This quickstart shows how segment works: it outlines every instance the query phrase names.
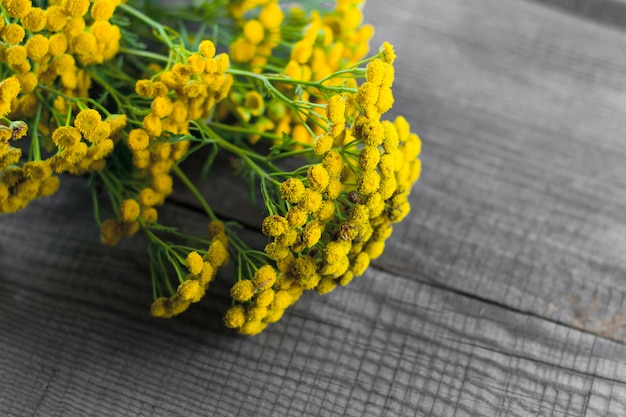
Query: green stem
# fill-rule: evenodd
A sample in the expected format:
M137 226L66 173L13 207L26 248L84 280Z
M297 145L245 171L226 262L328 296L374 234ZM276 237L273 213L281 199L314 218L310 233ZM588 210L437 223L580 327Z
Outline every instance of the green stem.
M132 15L154 28L161 37L163 42L171 49L175 49L175 46L172 41L166 33L164 28L161 24L154 20L132 7L126 4L122 3L117 6L118 9L126 12Z
M102 78L98 71L92 68L91 67L88 71L91 77L111 95L115 101L117 105L119 110L125 108L120 99L118 95L118 91L114 89L108 84L104 78Z
M241 127L229 125L224 124L215 122L209 122L208 124L212 127L221 130L245 134L258 134L264 137L275 140L279 140L283 139L279 136L274 134L264 132L260 132L253 129L246 129Z
M177 164L173 164L172 170L185 185L198 201L201 205L211 220L219 220L215 214L197 188L191 181L184 173Z
M31 144L30 149L31 154L32 152L32 160L37 161L41 160L41 152L38 132L40 119L43 105L40 101L35 117Z
M141 50L132 48L120 47L120 52L125 53L131 55L138 56L155 60L163 62L169 62L169 57L165 57L165 56L148 51Z

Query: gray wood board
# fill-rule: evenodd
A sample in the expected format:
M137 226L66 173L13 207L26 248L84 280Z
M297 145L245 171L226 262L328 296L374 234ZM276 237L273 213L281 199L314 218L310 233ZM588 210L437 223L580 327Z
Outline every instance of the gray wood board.
M55 205L40 201L2 225L0 262L4 267L0 275L0 328L3 354L0 359L0 410L7 416L56 416L77 415L142 416L380 415L389 416L424 415L559 415L618 416L626 413L626 346L614 341L435 286L374 269L349 286L322 297L310 294L288 311L283 319L255 338L237 336L221 328L220 317L227 305L228 270L223 273L210 296L179 319L162 321L149 317L150 287L143 239L131 239L112 249L101 246L90 216L88 196L81 181L66 181ZM164 212L165 219L191 230L206 221L198 213L170 205Z
M505 0L398 0L391 3L369 0L366 12L377 27L377 41L392 40L398 53L396 108L407 116L424 141L424 175L413 191L413 211L390 239L386 253L359 280L324 297L309 294L287 312L283 319L255 338L240 337L221 328L220 318L227 305L228 271L223 271L208 297L177 320L159 321L148 316L151 293L145 238L137 237L111 249L101 246L91 215L91 201L80 179L64 179L61 191L54 198L38 201L23 212L0 218L0 415L12 416L104 415L109 416L324 416L339 415L626 416L625 274L626 270L626 172L623 167L626 144L621 135L626 129L626 35L614 24L536 2ZM229 180L207 186L207 194L226 214L238 216L254 227L260 214L250 207L238 212L233 204L244 190ZM162 218L189 231L203 232L206 220L181 192L164 209ZM247 230L250 239L262 238L253 230Z

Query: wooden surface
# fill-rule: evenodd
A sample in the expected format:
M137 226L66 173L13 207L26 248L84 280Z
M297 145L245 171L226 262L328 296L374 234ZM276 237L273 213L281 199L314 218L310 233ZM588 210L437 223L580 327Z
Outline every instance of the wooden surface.
M89 197L81 180L64 179L60 194L0 220L0 416L428 416L626 416L626 73L626 5L625 1L433 0L370 0L366 8L367 20L377 25L376 45L385 39L395 44L398 53L395 112L403 112L423 139L423 176L412 193L413 211L390 239L386 253L357 281L324 297L306 296L278 323L254 338L240 337L221 328L220 319L226 304L226 283L215 285L215 293L177 320L163 321L151 318L146 311L151 299L146 242L136 238L112 249L101 247L92 219ZM167 218L191 231L203 229L206 220L180 195L165 208ZM249 208L236 214L249 220L259 215ZM223 199L214 189L213 200Z

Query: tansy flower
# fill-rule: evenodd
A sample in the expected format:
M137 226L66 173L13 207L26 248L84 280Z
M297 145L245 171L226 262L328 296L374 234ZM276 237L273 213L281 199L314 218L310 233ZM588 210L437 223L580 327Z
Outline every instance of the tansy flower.
M25 36L25 32L23 28L19 25L14 23L10 23L2 28L1 36L4 41L9 44L16 44L21 43Z
M151 104L151 110L154 115L161 118L168 116L172 111L172 103L169 97L156 97Z
M250 113L251 115L256 116L260 116L263 112L265 108L263 97L256 91L253 90L246 93L244 101L244 105Z
M49 54L55 56L60 55L66 52L68 46L68 42L66 37L63 33L58 33L51 36L48 40L48 50Z
M246 318L245 311L245 307L238 304L228 309L225 315L224 319L224 323L226 327L234 329L240 328L245 322Z
M44 161L29 161L23 165L24 173L26 177L36 181L41 181L50 176L52 172L48 162Z
M22 26L27 30L34 33L41 31L45 28L46 24L46 19L45 14L42 8L38 7L32 7L26 15L20 19Z
M72 17L77 17L85 15L90 5L90 0L63 0L62 4L65 12Z
M148 147L149 141L149 137L146 131L138 128L139 129L134 129L129 132L127 142L130 149L134 151L142 150Z
M222 266L227 262L228 258L228 252L224 244L219 240L214 239L209 247L208 252L206 256L208 261L213 265L218 268Z
M162 132L162 123L159 117L153 113L152 113L143 118L143 128L150 136L155 137L159 137Z
M158 212L155 208L151 207L146 207L141 210L140 217L143 221L150 223L155 223L158 219Z
M345 118L344 114L345 112L345 99L340 95L333 95L329 100L326 107L326 114L328 119L330 123L345 123Z
M138 218L140 213L140 209L139 205L136 200L132 199L126 199L120 204L119 211L120 220L125 223L129 223L134 222Z
M329 293L334 290L337 286L337 283L333 278L329 277L323 277L315 288L316 292L321 295L323 295Z
M374 170L364 170L359 174L357 182L357 190L361 193L365 195L369 195L376 192L379 188L381 179L379 174Z
M313 165L308 168L307 173L307 178L310 188L317 191L322 192L327 188L329 181L329 175L325 168L321 165Z
M92 5L90 13L92 17L95 21L108 20L112 17L115 9L115 5L112 1L108 0L98 0Z
M93 109L84 109L79 112L74 121L74 125L81 133L85 134L96 128L98 124L102 121L101 116L99 112Z
M208 40L204 40L200 42L198 50L203 57L207 59L213 58L215 56L215 52L216 52L215 46L212 41Z
M288 222L284 217L276 215L272 215L265 218L262 225L262 230L263 234L269 237L276 237L282 235L286 230L288 226Z
M382 46L380 47L379 52L383 61L389 64L393 64L395 60L396 56L393 46L387 42L383 42Z
M275 297L275 293L273 289L269 288L263 290L257 294L254 298L254 305L258 307L263 307L267 308L273 302ZM267 314L267 311L264 316L264 318Z
M381 157L380 152L376 146L365 146L361 151L359 155L359 165L362 170L372 170L376 168L379 162Z
M12 45L7 48L5 52L6 60L11 67L13 68L17 67L26 62L27 58L27 51L25 47L20 45Z
M79 131L75 127L69 126L62 126L55 129L52 135L52 139L54 143L57 147L64 148L70 148L77 144L81 139L82 137Z
M253 277L252 282L257 289L271 288L275 282L277 277L276 272L272 266L268 265L264 265L255 272Z
M296 228L304 226L308 219L309 213L304 208L296 206L292 206L286 213L286 218L288 222L289 226Z
M28 56L34 60L38 61L45 57L48 52L49 48L49 43L48 38L42 35L37 34L30 37L25 45Z
M73 38L84 32L86 24L82 16L77 16L75 17L70 17L64 27L63 31L69 39Z
M190 273L194 275L199 275L202 271L204 262L201 256L196 251L192 251L187 255L186 260L186 265Z
M280 6L275 2L270 2L263 7L259 16L259 20L265 28L274 28L280 26L284 19L284 14Z
M195 297L199 290L200 284L197 280L186 280L181 283L178 287L176 292L177 296L186 301L191 300Z
M309 188L305 190L305 197L303 201L303 207L310 213L314 213L318 211L321 205L322 201L322 195L318 192Z
M5 0L3 5L8 15L14 18L21 18L26 16L30 11L32 7L32 2L29 0Z
M246 39L250 42L255 45L259 44L263 39L265 34L263 26L258 20L252 19L245 23L243 30L244 35Z
M305 187L301 180L295 178L291 178L281 183L280 189L281 198L286 201L293 204L300 202L305 196Z
M205 60L202 55L198 54L191 54L187 59L187 64L189 71L193 74L198 75L203 73L205 68Z
M58 32L62 30L65 26L68 20L68 16L65 12L60 6L56 5L52 5L47 8L45 12L46 22L47 29L52 32Z
M318 243L321 237L323 230L323 226L316 222L311 222L305 225L302 231L301 238L302 243L304 246L309 248L313 246Z
M243 302L249 301L253 296L255 292L255 288L253 283L249 280L243 280L239 281L233 285L230 292L231 298L236 301Z
M322 165L326 170L331 177L339 177L344 167L344 163L341 156L338 152L330 150L332 151L327 152L324 157L322 161Z

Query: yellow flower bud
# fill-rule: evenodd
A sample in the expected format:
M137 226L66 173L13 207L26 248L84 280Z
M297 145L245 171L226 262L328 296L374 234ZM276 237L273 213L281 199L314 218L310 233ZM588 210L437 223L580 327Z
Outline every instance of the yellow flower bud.
M93 109L84 109L79 112L74 121L74 125L81 133L85 134L89 133L95 129L102 120L99 112Z
M29 0L5 0L3 5L7 13L10 17L17 18L22 18L26 16L31 10L32 6L32 2Z
M256 45L260 44L263 40L265 33L263 26L259 21L255 19L251 19L246 22L243 28L243 32L246 39L253 44Z
M207 255L207 259L214 267L218 268L224 265L228 260L228 252L223 242L214 238L212 242L209 247Z
M186 280L179 285L177 289L177 296L181 299L186 301L191 300L196 296L200 286L199 281L191 279L192 280Z
M101 235L101 240L104 245L109 246L114 246L118 243L122 236L121 230L118 223L112 219L106 219L101 225L100 231Z
M213 42L209 40L204 40L200 42L198 50L203 57L207 59L213 58L215 55L216 50Z
M132 199L126 199L120 204L119 211L120 220L125 223L130 223L135 221L139 217L140 209L139 205L136 200Z
M307 179L311 188L312 189L319 192L323 192L328 185L329 179L329 175L325 168L321 165L313 165L308 168L307 173Z
M316 137L314 144L314 153L317 155L322 155L328 152L331 148L333 144L334 138L330 135L325 133Z
M286 230L289 224L287 220L283 216L273 215L265 218L262 225L262 230L263 234L269 237L276 237L282 235Z
M230 293L231 297L236 301L243 302L249 301L253 297L255 293L255 288L253 283L249 280L243 280L239 281L232 286Z
M390 64L393 64L394 60L395 60L396 56L393 46L387 42L383 42L382 46L380 47L379 52L383 61Z
M249 321L261 321L267 316L268 310L266 306L252 305L254 306L249 307L246 313L246 320Z
M276 272L272 266L268 265L264 265L255 272L253 277L252 282L257 289L269 288L274 285L277 277Z
M150 312L152 316L160 318L168 318L172 317L172 309L170 299L166 297L160 297L153 302L151 306Z
M344 163L342 157L338 152L334 151L330 151L323 157L322 164L327 171L331 177L339 177L344 167Z
M282 183L280 187L281 195L282 199L292 204L300 202L305 195L305 187L301 180L294 178L290 178Z
M267 288L257 294L254 300L254 304L259 307L267 307L273 302L275 297L275 293L273 289L269 288Z
M197 275L201 273L204 265L204 262L201 256L196 251L192 251L187 255L186 260L186 265L190 273L194 275Z
M244 324L246 319L245 310L244 306L240 305L235 305L228 309L224 317L224 323L226 327L233 329L240 328Z
M337 285L337 283L333 278L329 277L323 277L315 288L315 290L318 294L323 295L329 293L335 289Z
M309 222L304 228L301 235L301 239L303 244L307 247L311 247L315 245L320 240L323 230L323 226L316 222Z
M55 129L52 135L52 139L54 143L57 147L64 148L70 148L79 143L82 137L79 131L75 127L69 126L62 126Z
M378 191L380 184L381 179L379 174L374 170L369 170L360 172L357 182L357 190L364 195L369 195Z

